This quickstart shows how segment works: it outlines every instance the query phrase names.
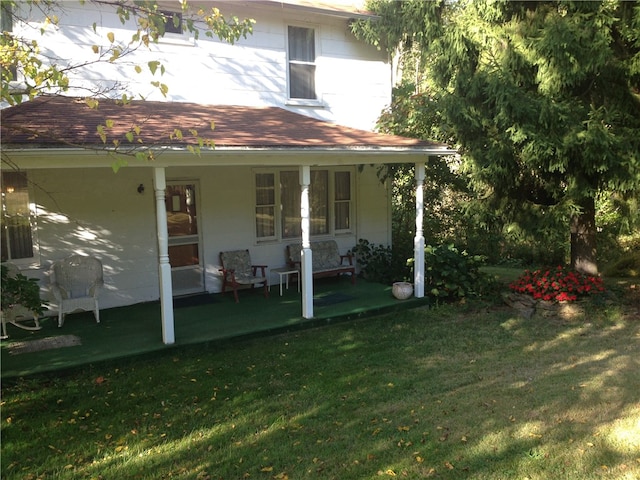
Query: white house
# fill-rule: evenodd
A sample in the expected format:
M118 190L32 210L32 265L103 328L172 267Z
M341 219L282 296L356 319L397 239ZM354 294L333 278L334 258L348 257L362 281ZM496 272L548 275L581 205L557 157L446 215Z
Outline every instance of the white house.
M382 53L360 42L349 33L349 20L365 13L349 7L322 2L290 1L215 2L227 14L255 18L254 34L232 46L206 37L194 38L181 33L170 34L150 51L141 48L130 55L133 62L90 69L73 84L131 94L146 88L149 79L132 66L160 56L168 71L162 79L170 89L166 99L152 89L144 93L148 99L121 106L104 99L97 110L86 105L79 90L68 92L74 96L43 96L2 111L2 260L15 263L29 274L45 280L51 263L74 253L96 256L104 263L105 287L100 300L102 309L161 299L164 343L174 343L172 296L221 290L219 251L248 248L254 261L275 268L285 264L284 245L298 241L303 244L302 284L302 316L313 318L310 240L335 239L343 252L353 247L361 237L382 244L391 244L391 215L389 189L376 177L377 166L388 163L415 163L417 175L416 266L423 251L421 188L427 156L453 153L443 145L371 132L377 117L391 97L391 67ZM44 56L77 62L91 56L95 42L104 41L107 29L116 39L132 37L106 4L100 12L66 2L58 25L46 33ZM113 122L106 134L126 146L140 140L154 155L154 161L129 160L129 165L113 173L114 158L96 129L108 119ZM186 133L194 130L215 143L215 148L203 147L197 156L198 138ZM189 232L174 231L171 221L178 214L189 221ZM416 295L423 296L422 269L416 268ZM35 35L26 25L13 25L14 31ZM134 136L131 125L143 127ZM33 16L31 26L43 20ZM185 134L170 137L178 129Z

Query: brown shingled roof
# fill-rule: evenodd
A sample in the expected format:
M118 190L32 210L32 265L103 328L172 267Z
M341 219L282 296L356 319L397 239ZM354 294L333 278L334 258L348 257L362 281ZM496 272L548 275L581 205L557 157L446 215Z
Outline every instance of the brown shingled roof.
M112 100L101 100L97 109L89 107L83 99L55 96L44 96L1 111L1 140L3 147L20 148L87 146L103 145L97 130L98 125L105 125L108 119L113 120L113 127L106 129L109 144L116 138L125 146L128 142L125 135L137 125L141 128L140 135L135 137L134 144L140 141L149 146L184 146L197 144L197 139L189 130L196 130L198 136L213 140L216 147L283 148L291 147L342 148L360 147L377 148L404 148L437 147L441 145L421 140L382 134L336 125L275 107L259 107L212 105L172 102L134 101L126 105L120 105ZM176 128L182 131L182 139L169 137ZM212 120L216 127L211 130Z

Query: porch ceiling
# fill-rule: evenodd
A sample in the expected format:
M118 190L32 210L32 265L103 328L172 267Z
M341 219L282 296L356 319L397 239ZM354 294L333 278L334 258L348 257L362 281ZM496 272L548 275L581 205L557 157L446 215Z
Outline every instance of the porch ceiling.
M256 107L169 102L135 101L123 106L112 100L101 100L98 108L90 108L83 99L57 96L44 96L0 111L2 149L25 168L55 168L84 166L107 166L113 161L108 148L117 140L123 153L142 146L163 152L153 166L186 165L229 165L250 164L271 165L387 163L414 162L427 155L443 155L456 153L445 145L423 140L371 132L333 124L276 107ZM188 148L198 145L198 136L210 140L216 147L202 149L200 156L190 154ZM109 122L113 124L104 130L108 138L105 145L98 134L98 127ZM130 142L128 138L137 126L141 128ZM48 152L43 159L43 148ZM174 135L178 129L183 135Z

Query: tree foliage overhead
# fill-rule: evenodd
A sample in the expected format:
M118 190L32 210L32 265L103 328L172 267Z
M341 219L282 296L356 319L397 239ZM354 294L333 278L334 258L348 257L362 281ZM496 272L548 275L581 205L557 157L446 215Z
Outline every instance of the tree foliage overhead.
M463 154L464 167L474 189L498 208L516 211L535 209L564 220L571 232L572 263L579 269L591 272L595 269L595 199L603 192L637 194L640 190L640 5L636 2L613 1L591 2L556 1L552 2L480 1L473 0L426 2L418 0L395 1L375 0L368 5L382 17L378 22L361 21L353 26L357 34L393 54L399 53L415 62L411 70L420 72L413 79L419 86L410 100L417 110L408 119L422 118L428 133L442 140L454 139Z

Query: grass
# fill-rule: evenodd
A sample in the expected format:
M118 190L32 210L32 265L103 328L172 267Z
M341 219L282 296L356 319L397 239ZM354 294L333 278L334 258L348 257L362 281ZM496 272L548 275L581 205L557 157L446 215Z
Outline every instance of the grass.
M635 298L622 301L622 294L609 301L593 304L586 315L569 319L538 317L526 320L507 307L472 303L430 309L418 308L373 318L271 337L233 343L221 350L191 347L148 359L90 368L62 377L47 376L31 377L2 388L2 479L62 478L299 479L439 478L444 479L640 479L640 321Z

